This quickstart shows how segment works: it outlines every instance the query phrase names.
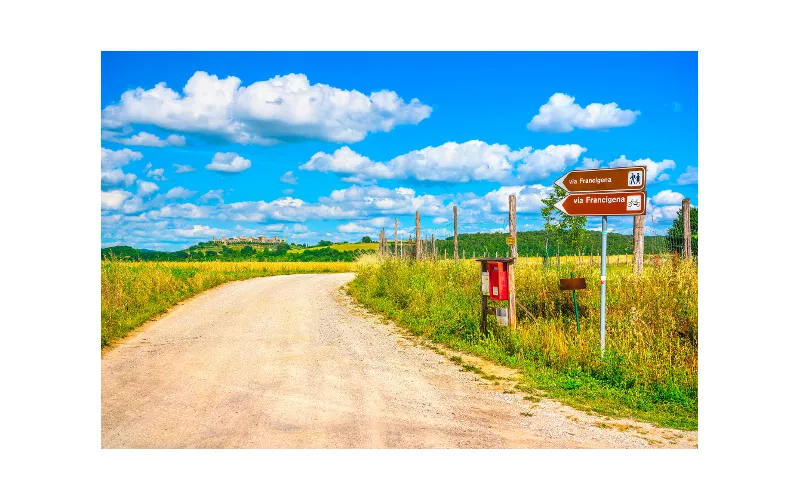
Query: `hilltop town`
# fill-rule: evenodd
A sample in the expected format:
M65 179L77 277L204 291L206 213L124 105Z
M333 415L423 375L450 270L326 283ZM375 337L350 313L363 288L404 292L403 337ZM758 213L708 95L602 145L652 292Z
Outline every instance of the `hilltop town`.
M231 243L244 243L267 244L274 244L285 243L286 239L275 236L268 238L265 236L255 236L257 237L250 236L248 237L238 236L229 238L225 237L218 238L216 237L213 238L213 243L218 243L224 245Z

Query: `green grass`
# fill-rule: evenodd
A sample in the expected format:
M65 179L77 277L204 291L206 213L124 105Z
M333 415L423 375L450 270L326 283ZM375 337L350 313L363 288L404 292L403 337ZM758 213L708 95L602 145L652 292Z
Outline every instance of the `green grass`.
M101 348L109 347L139 326L165 312L178 303L196 294L229 281L285 274L333 272L347 272L353 269L353 263L319 262L308 263L270 262L127 262L104 260L101 264Z
M697 429L697 265L692 263L667 262L659 266L648 266L641 277L636 277L628 265L608 266L606 357L599 356L599 266L564 266L560 269L521 264L516 269L518 300L535 315L532 319L520 310L517 331L497 326L493 317L489 317L489 330L485 336L479 330L480 284L478 264L471 261L403 262L372 257L359 260L356 279L349 285L349 292L369 309L383 314L414 333L457 350L468 352L519 370L523 378L517 389L529 392L539 388L551 397L577 408L617 417L630 417L674 428ZM578 293L582 332L577 334L571 295L558 289L558 278L569 276L571 271L586 277L588 288Z
M288 250L287 253L301 253L307 250L317 250L325 248L341 251L353 251L357 250L376 251L378 248L378 242L372 242L370 243L356 243L336 244L328 246L315 247L303 248Z

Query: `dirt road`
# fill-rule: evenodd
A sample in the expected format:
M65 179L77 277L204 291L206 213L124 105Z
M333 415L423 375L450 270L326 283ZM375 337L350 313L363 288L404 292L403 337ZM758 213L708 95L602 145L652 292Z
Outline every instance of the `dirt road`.
M661 429L645 424L588 415L545 398L536 403L522 399L525 394L513 390L515 373L462 354L464 361L500 378L486 381L449 360L450 353L437 353L354 305L340 289L353 274L279 276L229 283L195 297L142 328L102 358L102 447L109 448L328 448L651 447L696 447L696 433Z

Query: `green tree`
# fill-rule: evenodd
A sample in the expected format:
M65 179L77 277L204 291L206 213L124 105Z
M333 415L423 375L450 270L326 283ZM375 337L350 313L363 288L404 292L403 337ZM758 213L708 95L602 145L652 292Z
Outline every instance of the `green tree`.
M573 252L581 252L586 235L586 226L587 218L580 216L568 216L555 207L556 203L567 196L567 191L559 186L554 186L553 192L541 201L545 204L541 210L542 217L544 221L545 239L545 250L548 257L552 254L552 248L553 242L557 245L565 240Z
M361 240L362 243L371 243L372 241L370 237L371 236L364 236Z
M566 191L559 186L555 186L554 190L545 198L542 201L544 205L541 210L542 218L544 222L545 238L545 249L546 259L549 259L551 252L551 244L560 241L561 231L560 219L559 215L561 212L554 206L558 201L566 195Z

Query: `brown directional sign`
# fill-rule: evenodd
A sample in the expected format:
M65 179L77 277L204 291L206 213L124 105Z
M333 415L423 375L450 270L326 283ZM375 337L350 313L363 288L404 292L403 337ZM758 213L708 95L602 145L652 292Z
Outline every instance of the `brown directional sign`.
M585 278L567 278L563 279L560 279L560 290L569 290L586 289L586 282Z
M630 167L581 170L574 170L566 174L554 183L571 193L578 192L616 191L627 190L644 190L646 183L646 166L634 166Z
M570 194L555 204L555 207L570 216L623 216L644 215L646 211L646 191L618 191L616 192L598 192Z

